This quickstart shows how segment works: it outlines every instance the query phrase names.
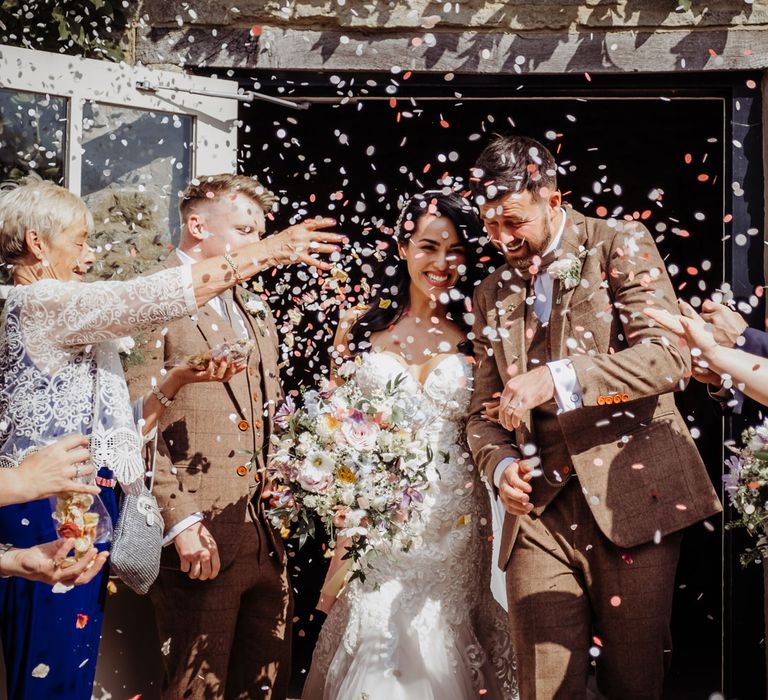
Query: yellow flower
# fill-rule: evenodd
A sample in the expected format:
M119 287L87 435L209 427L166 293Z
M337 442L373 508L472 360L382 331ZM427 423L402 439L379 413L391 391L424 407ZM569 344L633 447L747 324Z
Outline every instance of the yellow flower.
M337 471L337 478L341 481L347 483L355 483L356 479L355 475L349 467L345 466L341 466Z
M341 424L340 421L333 416L329 414L325 414L324 418L325 422L326 428L331 431L338 429Z

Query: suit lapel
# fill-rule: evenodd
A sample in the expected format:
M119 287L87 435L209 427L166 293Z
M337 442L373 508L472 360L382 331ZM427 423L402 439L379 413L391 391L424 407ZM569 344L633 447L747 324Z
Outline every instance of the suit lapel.
M498 321L499 330L506 331L501 340L504 354L504 362L498 366L503 385L511 378L509 368L515 366L518 374L527 371L527 349L529 344L526 339L526 307L525 300L527 292L527 286L526 281L516 277L512 269L513 278L506 290L501 290L499 295L500 301ZM521 425L515 432L515 440L518 445L522 445L530 441L530 413Z
M549 322L550 344L553 359L561 359L568 354L565 344L565 338L566 318L573 295L579 289L578 285L570 289L564 289L560 280L554 280L552 295L553 296ZM578 258L580 246L584 246L587 239L585 218L581 215L569 208L565 210L566 220L558 256L559 261L571 256ZM558 304L558 294L561 298Z
M271 317L271 313L265 303L265 319L256 319L248 309L245 303L245 294L252 295L252 292L244 292L242 288L234 287L234 294L235 303L249 327L251 336L255 341L259 355L257 380L261 381L262 396L267 408L268 414L266 420L271 426L271 420L280 397L278 380L270 375L271 369L277 367L278 357L277 345L278 341L277 331ZM260 417L263 412L264 406L260 406L256 408Z
M525 336L525 308L526 286L525 280L513 280L507 290L500 290L500 305L498 309L498 322L503 350L507 366L517 365L520 372L525 370L527 362ZM505 380L509 377L509 373L504 373Z

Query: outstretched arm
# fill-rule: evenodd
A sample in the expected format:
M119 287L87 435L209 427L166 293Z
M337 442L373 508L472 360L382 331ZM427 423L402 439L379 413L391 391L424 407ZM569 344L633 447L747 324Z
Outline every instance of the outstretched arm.
M695 364L710 369L726 379L730 379L734 386L747 395L763 404L768 406L768 363L764 357L748 353L738 349L725 347L716 342L712 325L708 323L688 304L680 303L682 314L676 314L656 309L646 309L645 313L658 324L676 335L690 348Z

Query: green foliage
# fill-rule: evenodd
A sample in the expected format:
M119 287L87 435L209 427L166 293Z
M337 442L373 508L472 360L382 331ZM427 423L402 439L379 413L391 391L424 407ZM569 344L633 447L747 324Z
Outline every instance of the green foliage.
M126 0L0 0L0 43L38 50L118 61L124 58L119 45L121 37L128 25L128 9L131 3Z

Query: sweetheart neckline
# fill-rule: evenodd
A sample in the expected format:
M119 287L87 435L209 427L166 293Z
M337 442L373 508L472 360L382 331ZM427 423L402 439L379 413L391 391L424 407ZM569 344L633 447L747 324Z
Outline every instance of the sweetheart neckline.
M467 363L466 356L460 353L451 353L442 358L427 374L423 382L416 378L399 356L392 352L387 350L378 350L380 351L369 352L368 355L383 355L388 356L401 367L406 374L419 386L423 389L427 386L429 381L438 369L446 362L451 359L458 358Z

